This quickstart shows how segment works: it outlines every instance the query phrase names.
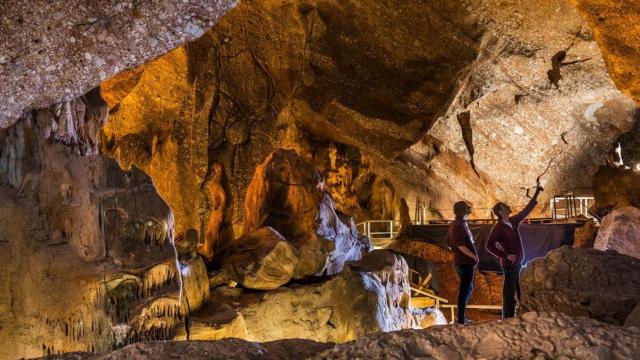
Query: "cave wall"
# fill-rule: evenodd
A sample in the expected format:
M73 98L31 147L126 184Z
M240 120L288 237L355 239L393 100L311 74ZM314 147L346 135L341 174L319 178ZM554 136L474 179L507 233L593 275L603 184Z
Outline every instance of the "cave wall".
M174 247L174 217L171 208L158 194L150 177L137 168L123 172L115 160L99 155L95 137L83 136L83 129L97 129L107 118L106 104L89 96L72 100L60 106L29 113L28 117L0 134L0 194L2 201L0 222L3 274L0 278L0 307L3 313L0 323L0 344L3 356L10 358L32 357L71 351L105 351L132 341L167 339L189 307L197 309L208 296L208 281L204 261L187 253L177 253ZM177 263L185 272L181 278L177 274Z

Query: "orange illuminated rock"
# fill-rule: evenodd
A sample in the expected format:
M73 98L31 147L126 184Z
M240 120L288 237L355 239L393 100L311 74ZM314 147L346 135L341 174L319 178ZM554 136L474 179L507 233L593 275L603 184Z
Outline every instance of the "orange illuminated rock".
M296 250L299 260L294 275L295 279L317 274L334 274L340 272L345 262L360 259L370 248L369 239L358 234L352 220L337 215L332 197L323 189L323 184L319 174L315 167L301 158L293 150L277 150L271 154L258 166L247 191L245 202L245 235L259 228L268 226L278 231Z
M210 190L204 185L209 169L207 153L208 133L208 104L198 100L196 96L209 97L193 91L194 81L189 75L189 49L208 46L207 37L192 44L175 50L146 65L137 75L135 71L110 80L101 89L102 95L111 102L118 101L117 107L111 110L110 117L103 130L104 134L101 145L101 152L107 156L115 158L125 170L135 165L151 177L158 192L172 208L176 217L176 235L184 234L188 229L197 229L200 239L212 236L202 231L207 221L208 209L216 207L208 202ZM206 93L209 88L204 87L200 90ZM218 199L219 193L211 199Z
M124 71L102 82L100 85L101 96L108 105L109 109L113 109L130 93L140 80L145 67L143 65Z
M209 219L204 241L198 251L202 255L211 262L219 249L223 245L225 229L222 229L226 206L227 196L224 188L222 184L223 171L220 164L216 163L212 167L212 176L209 182L209 196L211 204Z
M222 267L238 282L247 288L265 290L275 289L289 282L292 278L298 262L296 251L277 231L270 227L264 227L254 231L233 242L229 249L222 254Z
M254 341L270 341L286 338L306 339L325 342L346 342L368 334L406 329L416 329L445 324L445 320L441 312L433 308L418 309L411 306L407 264L402 258L389 252L377 250L369 253L360 260L348 263L342 272L324 281L305 284L293 284L266 292L245 291L241 289L222 286L212 290L209 304L194 314L191 321L194 327L193 339L211 340L226 337L236 337ZM184 330L177 334L177 339L185 339Z
M569 0L584 16L592 29L606 62L608 71L616 85L619 89L633 98L640 105L640 74L638 70L640 66L640 24L640 3L634 0Z

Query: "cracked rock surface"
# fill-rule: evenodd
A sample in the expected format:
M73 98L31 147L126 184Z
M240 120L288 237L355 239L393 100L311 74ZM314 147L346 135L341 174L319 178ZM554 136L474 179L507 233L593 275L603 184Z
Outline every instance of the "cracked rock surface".
M549 253L546 257L531 261L521 274L521 282L522 296L520 305L523 311L556 311L575 316L586 316L613 324L621 325L640 301L640 260L612 251L563 247Z
M8 0L0 2L0 129L10 126L28 110L41 108L80 96L106 79L128 68L137 66L202 35L236 4L236 0L138 1L99 1L69 0L52 2L43 0L29 1Z

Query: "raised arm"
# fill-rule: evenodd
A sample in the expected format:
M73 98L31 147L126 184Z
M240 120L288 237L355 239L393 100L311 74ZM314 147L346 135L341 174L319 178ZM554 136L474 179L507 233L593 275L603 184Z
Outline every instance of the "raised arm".
M525 208L515 215L510 217L509 219L512 224L517 224L526 218L533 210L537 204L537 199L539 195L544 189L539 185L538 185L534 194L534 195Z
M505 251L499 240L499 231L495 225L490 234L485 246L486 250L490 253L496 257L503 259L507 258L509 254Z
M518 213L513 216L512 215L509 219L512 224L516 224L520 222L526 218L533 210L537 204L537 200L538 199L534 198L526 205L526 207Z

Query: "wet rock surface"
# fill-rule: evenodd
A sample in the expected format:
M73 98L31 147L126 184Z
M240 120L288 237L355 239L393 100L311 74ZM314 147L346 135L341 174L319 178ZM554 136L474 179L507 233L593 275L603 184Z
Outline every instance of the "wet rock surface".
M188 41L199 37L229 10L235 5L236 1L218 0L212 2L192 1L139 2L133 1L84 1L72 0L56 2L7 0L0 3L0 85L0 129L11 125L28 110L48 107L53 104L78 97L108 78L128 68L137 66L167 52Z
M536 358L619 359L630 359L640 351L640 333L638 328L623 328L580 317L571 317L557 313L531 312L514 319L479 323L467 326L450 325L422 330L409 330L369 335L355 341L337 345L323 344L298 340L283 340L261 344L251 343L234 339L209 342L194 341L180 342L145 343L132 345L106 355L92 357L86 354L70 354L54 358L67 359L143 359L159 357L167 357L171 354L186 354L196 359L222 359L231 356L240 359L274 358L293 359L350 359L357 358L380 359L398 359L428 357L436 359L488 358L495 359Z
M603 219L594 244L594 248L600 250L613 250L619 253L640 259L640 239L637 238L640 233L640 209L633 207L626 207L615 210L610 213Z
M521 274L521 284L522 294L520 305L523 310L548 311L556 311L575 316L586 316L613 324L621 325L640 301L640 260L611 251L601 251L593 249L575 249L563 247L549 253L546 257L532 260Z

